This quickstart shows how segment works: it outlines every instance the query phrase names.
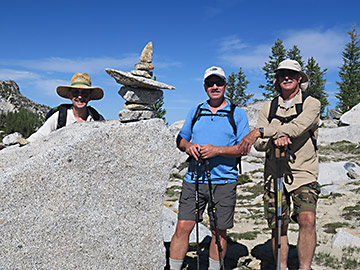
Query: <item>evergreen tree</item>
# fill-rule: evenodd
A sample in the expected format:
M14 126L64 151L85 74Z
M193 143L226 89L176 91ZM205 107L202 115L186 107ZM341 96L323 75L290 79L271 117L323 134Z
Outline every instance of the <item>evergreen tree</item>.
M155 104L151 105L150 108L151 109L155 112L155 118L158 118L163 119L166 125L168 124L165 117L166 111L163 107L164 103L164 99L163 95L158 99L156 100ZM156 76L154 76L153 80L157 80Z
M299 63L302 68L304 64L304 62L302 60L302 58L300 54L300 51L296 45L294 45L293 48L288 50L287 53L287 59L290 59L295 60Z
M41 126L42 122L37 114L34 113L26 109L22 108L17 112L10 112L6 114L5 125L5 132L6 134L10 134L16 132L17 132L21 133L24 137L27 137L31 135L37 128Z
M246 94L245 91L249 82L246 78L246 77L241 68L240 66L240 69L238 73L233 72L228 76L227 81L228 85L227 90L225 94L225 96L229 101L237 106L242 106L246 105L247 101L254 95L252 94Z
M339 86L340 92L335 95L338 99L337 108L344 112L348 111L354 106L360 102L360 45L359 34L355 29L355 25L352 25L352 31L348 32L351 41L345 45L345 49L342 54L343 58L343 64L340 68L339 75L341 81L336 83Z
M274 71L278 66L280 62L286 59L286 50L283 44L283 41L278 38L275 42L274 46L272 48L272 54L273 55L269 56L269 61L264 64L266 65L262 68L265 72L265 76L266 84L264 85L260 85L259 88L263 88L265 92L263 94L264 97L268 99L277 96L277 93L273 84L274 75L275 75Z
M165 116L166 112L167 111L163 108L164 102L164 98L162 95L160 98L156 100L155 104L154 104L150 107L155 113L155 118L158 118L163 119L166 124L167 124Z
M326 79L324 79L324 75L326 74L327 69L323 69L322 71L318 63L317 64L315 60L312 56L311 58L309 58L304 70L307 75L308 75L310 82L308 89L306 91L308 94L318 99L321 103L321 115L324 116L325 109L329 104L328 100L327 99L328 95L325 92L325 87Z

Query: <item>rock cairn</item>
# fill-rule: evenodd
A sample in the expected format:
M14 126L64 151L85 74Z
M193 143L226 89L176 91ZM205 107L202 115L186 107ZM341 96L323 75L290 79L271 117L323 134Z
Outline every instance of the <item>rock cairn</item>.
M124 110L119 111L119 120L122 122L130 122L153 118L155 113L151 106L154 105L157 100L163 96L163 91L159 89L175 89L175 87L156 81L152 79L154 66L152 63L153 49L152 42L149 42L142 51L139 62L135 64L135 69L130 72L125 72L112 69L106 69L106 71L110 76L114 78L116 82L123 85L118 92L121 97L125 99Z

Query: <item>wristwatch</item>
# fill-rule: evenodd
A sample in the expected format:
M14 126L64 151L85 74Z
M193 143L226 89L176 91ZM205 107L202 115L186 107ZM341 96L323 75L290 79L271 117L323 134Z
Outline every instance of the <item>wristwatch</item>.
M259 129L260 134L260 138L264 138L264 129L265 128L261 127Z

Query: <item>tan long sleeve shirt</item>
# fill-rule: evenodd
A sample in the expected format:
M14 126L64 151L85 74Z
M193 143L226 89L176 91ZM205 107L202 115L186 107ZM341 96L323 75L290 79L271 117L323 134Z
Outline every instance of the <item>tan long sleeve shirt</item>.
M260 112L256 127L264 127L264 139L259 138L253 146L259 151L267 151L272 144L272 140L284 136L289 137L292 142L291 147L296 156L295 163L285 162L284 169L284 183L285 187L288 192L292 191L303 185L313 182L317 180L319 170L318 161L318 156L308 130L312 130L316 139L318 135L318 129L320 117L320 111L321 103L315 98L308 96L305 100L303 106L303 111L297 117L288 123L282 124L279 120L275 118L269 124L268 119L271 101L265 104ZM300 89L287 109L285 105L283 98L279 97L278 107L276 115L284 117L296 114L296 103L302 103L302 93ZM276 161L274 156L270 161L267 157L265 164L264 176L266 189L274 190L274 182L277 178L276 169Z

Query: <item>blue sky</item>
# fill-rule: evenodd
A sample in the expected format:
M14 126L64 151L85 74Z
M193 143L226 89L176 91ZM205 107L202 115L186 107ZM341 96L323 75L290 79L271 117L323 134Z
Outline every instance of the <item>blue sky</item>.
M262 69L271 52L271 48L277 38L283 40L287 50L297 44L305 61L312 55L322 68L328 68L326 90L329 95L330 108L334 108L337 101L334 95L338 90L336 83L338 79L338 67L342 65L342 52L346 43L350 40L347 33L354 23L360 32L360 0L332 1L264 1L235 0L179 1L172 0L132 1L111 0L95 1L26 1L1 1L0 30L1 36L0 49L0 80L15 80L20 87L21 93L35 102L53 107L67 101L57 96L55 90L58 85L68 85L74 72L88 72L94 86L103 87L106 96L100 101L93 101L89 104L96 108L108 119L118 119L118 112L123 109L124 100L118 93L120 86L105 71L105 67L125 71L133 70L143 48L149 41L153 42L154 49L153 62L155 66L154 74L159 81L175 86L177 90L164 90L166 117L169 123L184 119L191 108L206 99L202 79L205 69L213 65L222 66L228 76L232 72L238 72L240 66L250 82L246 92L254 94L256 98L261 98L262 91L257 86L266 82Z

